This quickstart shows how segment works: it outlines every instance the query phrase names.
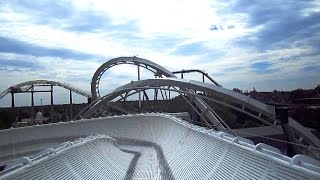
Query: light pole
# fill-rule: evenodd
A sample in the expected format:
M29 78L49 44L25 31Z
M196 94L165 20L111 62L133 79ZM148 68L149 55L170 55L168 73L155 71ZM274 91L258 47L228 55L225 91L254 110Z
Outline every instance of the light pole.
M43 102L42 104L43 100L41 97L40 101L41 109L42 114L43 112Z

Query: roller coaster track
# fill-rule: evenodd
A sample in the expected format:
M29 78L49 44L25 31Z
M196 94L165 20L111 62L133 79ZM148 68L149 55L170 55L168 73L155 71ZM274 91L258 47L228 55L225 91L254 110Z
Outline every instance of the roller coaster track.
M205 71L197 69L192 69L184 70L184 69L180 71L175 71L171 73L176 74L181 74L181 79L183 79L183 74L187 73L191 73L195 72L199 73L203 75L203 80L202 80L204 83L205 79L204 77L208 78L212 83L218 86L222 87L222 85L221 85L210 76Z
M94 100L100 97L99 87L99 83L102 76L105 71L114 66L124 64L132 64L147 69L155 74L155 76L162 77L169 77L176 78L176 77L172 72L153 62L145 59L140 58L133 56L135 57L121 57L113 59L110 60L100 66L96 71L93 76L91 83L91 87L92 99ZM210 122L206 121L204 121L205 123L212 124L218 129L224 131L229 128L222 125L226 123L221 123L221 121L223 121L212 109L208 109L206 103L199 98L197 97L191 99L193 104L194 102L199 109L200 113L204 113ZM140 76L138 70L138 77Z
M91 98L91 94L81 89L69 84L65 82L58 81L40 80L34 80L32 81L28 81L14 85L4 91L0 93L0 99L4 97L6 95L11 92L26 92L30 90L31 86L44 85L48 85L59 86L86 97Z
M217 113L205 103L203 99L209 100L220 105L228 107L248 115L252 117L256 120L275 128L275 129L279 129L280 122L276 117L275 108L274 106L265 104L247 96L241 94L224 88L203 71L199 70L186 70L171 72L159 65L148 60L135 57L120 57L108 61L99 67L92 78L91 89L93 99L100 97L99 90L99 82L102 74L110 68L117 65L124 64L133 64L145 68L149 70L159 77L168 77L163 79L159 78L138 81L134 81L118 88L113 92L95 101L81 112L77 118L81 117L84 118L97 117L100 115L105 113L106 108L111 106L109 102L120 95L122 99L126 99L128 95L132 95L141 92L145 93L145 89L158 89L162 86L162 90L175 91L187 95L188 99L185 99L190 106L196 111L201 118L201 121L209 126L213 125L218 130L230 133L235 134ZM300 125L299 128L292 128L295 132L296 136L294 136L296 142L301 143L301 139L317 147L320 147L319 139L312 133L307 133L306 128ZM205 82L183 80L178 78L173 74L182 73L188 73L191 72L198 72L207 77L214 84L203 83ZM200 96L195 92L202 92L213 95L213 98ZM320 157L319 153L315 153L318 158ZM131 90L136 91L130 94ZM291 123L291 125L298 123L293 120L296 123Z

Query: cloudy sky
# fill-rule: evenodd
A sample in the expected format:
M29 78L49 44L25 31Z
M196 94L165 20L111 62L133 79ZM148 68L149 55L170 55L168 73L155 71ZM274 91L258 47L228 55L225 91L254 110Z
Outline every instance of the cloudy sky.
M320 84L320 5L319 1L292 0L288 1L270 0L235 1L219 0L132 0L101 1L87 0L44 0L38 1L0 0L0 91L20 82L37 79L47 79L67 82L89 91L91 78L96 69L103 63L112 58L133 55L153 61L172 71L177 70L195 68L205 70L217 81L225 87L252 90L254 86L258 91L281 90L291 90L297 88L312 88ZM135 78L136 68L124 65L112 69L102 77L105 93ZM201 81L200 75L187 76ZM7 98L0 101L4 105L11 98Z

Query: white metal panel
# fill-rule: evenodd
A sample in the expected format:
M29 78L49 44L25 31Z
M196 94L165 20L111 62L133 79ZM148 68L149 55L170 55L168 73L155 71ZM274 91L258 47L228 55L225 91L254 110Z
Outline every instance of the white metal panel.
M116 139L119 146L111 146L104 144L85 143L81 146L73 146L62 153L52 156L52 162L36 166L37 163L26 164L29 168L23 174L33 171L34 167L41 168L46 167L46 171L37 170L40 179L44 177L51 178L50 172L56 172L53 178L61 178L108 179L121 179L129 177L133 179L304 179L320 179L320 165L319 161L300 155L291 158L281 154L277 149L263 144L253 145L250 141L212 130L208 130L188 123L180 119L162 114L139 114L134 115L100 118L50 125L46 125L0 131L0 147L4 147L9 142L4 139L14 139L9 146L15 148L22 146L26 146L27 142L35 142L40 140L51 139L58 140L67 137L81 137L96 134L105 134ZM138 158L127 150L141 154ZM129 165L136 161L135 167ZM23 162L29 163L26 158ZM23 137L28 132L29 136ZM108 169L108 174L103 170Z

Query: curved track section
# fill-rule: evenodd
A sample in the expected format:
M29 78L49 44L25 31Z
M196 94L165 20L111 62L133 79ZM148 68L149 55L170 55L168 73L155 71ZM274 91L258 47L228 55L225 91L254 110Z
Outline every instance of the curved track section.
M203 83L204 81L204 77L206 77L208 79L214 84L221 87L223 86L221 85L217 82L204 71L202 70L196 69L192 69L184 70L184 69L180 71L175 71L171 73L175 74L179 74L178 73L182 74L181 76L183 77L184 72L185 73L191 73L195 72L199 73L203 75ZM184 78L180 78L182 79Z
M23 92L27 91L32 87L30 86L39 85L48 85L59 86L64 88L81 95L86 97L91 98L91 94L81 89L67 83L59 81L40 80L36 80L32 81L28 81L12 86L1 93L0 94L0 99L12 91L16 91L18 92L22 91Z
M91 91L93 100L94 100L100 97L99 89L99 85L100 79L105 71L114 66L122 64L134 64L149 70L159 76L173 77L177 77L174 74L161 66L151 61L144 59L140 58L133 56L135 57L119 57L108 61L99 67L94 74L91 83Z
M199 107L204 107L201 112L201 116L211 117L209 113L214 113L214 110L210 111L208 104L197 104L197 102L204 102L202 99L208 100L221 105L228 107L245 114L249 115L255 119L271 126L281 133L282 131L280 127L274 125L279 124L278 120L275 116L275 108L271 105L267 105L247 96L238 93L212 84L209 84L196 81L173 78L168 78L166 79L150 79L139 81L133 81L116 89L115 91L97 100L85 108L76 118L88 118L104 116L107 107L111 106L110 102L118 97L123 97L124 94L132 95L141 91L158 88L165 90L172 91L185 94L189 97L191 102L198 99L202 101L197 101L193 103ZM306 128L290 118L289 125L294 133L295 143L319 148L320 142L318 138ZM219 126L215 126L218 130L227 132L236 135L238 133L229 128L227 124L221 119ZM320 152L311 148L307 150L301 150L298 152L304 152L310 156L320 158ZM205 94L210 94L214 96L213 98L193 93L195 91L205 92ZM186 99L191 106L193 105ZM210 128L213 127L209 125Z
M275 111L274 106L267 105L247 96L238 93L215 85L191 80L186 80L175 78L167 78L165 79L150 79L138 81L133 81L116 89L115 91L99 99L91 104L83 110L81 117L86 118L94 117L95 115L100 114L107 108L106 104L121 95L131 91L140 91L144 89L149 89L166 86L169 87L166 89L173 91L182 90L186 90L184 93L190 93L188 95L190 97L191 101L196 100L196 97L202 101L193 102L199 107L203 107L202 111L204 116L210 117L210 111L208 111L209 106L201 100L200 97L213 100L214 102L234 109L240 112L247 114L256 119L273 126L278 123L275 116ZM192 93L187 92L191 90L191 92L195 91L199 91L214 95L216 98L215 99L209 98ZM230 103L225 103L228 101Z
M176 78L176 76L171 72L159 65L148 60L139 58L134 56L135 57L121 57L110 60L105 63L98 68L94 75L92 79L91 86L91 91L93 100L95 100L100 97L99 89L99 85L100 79L105 71L114 66L122 64L132 64L143 67L144 68L149 70L155 74L156 76L163 77L163 76L167 77ZM205 123L209 125L212 124L220 130L225 131L230 128L228 128L228 127L223 121L212 109L208 109L208 105L201 99L197 97L195 97L194 99L193 97L193 102L199 109L200 113L204 113L211 123L208 123L210 122L204 120L204 124ZM190 93L195 93L191 91L190 91Z
M22 179L34 178L59 179L67 177L71 179L192 179L301 179L320 179L320 162L302 155L297 155L292 158L282 155L278 149L264 144L255 145L249 140L196 126L174 117L160 114L141 114L101 118L71 122L22 128L0 131L0 143L1 151L4 144L12 149L7 149L11 153L23 147L25 154L40 146L41 142L51 142L56 143L62 140L66 142L66 136L73 139L94 134L104 134L115 139L117 143L104 136L92 137L87 140L83 138L81 143L73 142L68 142L61 145L56 148L46 149L36 156L29 156L19 160L11 162L10 167L1 173L2 177ZM1 152L1 159L5 158Z

